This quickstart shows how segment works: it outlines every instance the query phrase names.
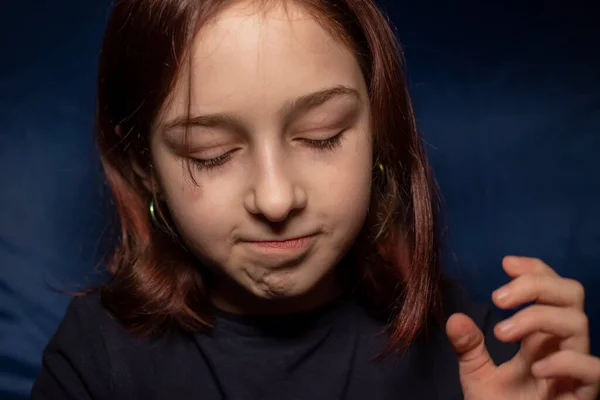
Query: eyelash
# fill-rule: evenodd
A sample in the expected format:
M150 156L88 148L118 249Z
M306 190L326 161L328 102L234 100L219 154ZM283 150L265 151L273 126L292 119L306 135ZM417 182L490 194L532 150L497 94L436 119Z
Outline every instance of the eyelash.
M309 146L314 148L318 150L332 150L340 146L342 141L345 130L342 130L334 136L323 140L303 139L300 140Z
M320 151L330 151L338 148L341 144L345 130L343 130L332 137L323 140L305 139L301 139L301 141L310 147ZM223 166L237 150L237 148L212 159L205 159L191 158L191 160L196 167L200 170L209 170L216 169Z
M190 159L196 168L200 170L209 170L216 169L223 166L231 157L237 150L233 150L211 159L204 159L192 158Z

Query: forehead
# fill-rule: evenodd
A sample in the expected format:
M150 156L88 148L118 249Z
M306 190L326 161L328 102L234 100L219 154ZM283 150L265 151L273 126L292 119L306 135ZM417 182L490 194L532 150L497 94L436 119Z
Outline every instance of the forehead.
M168 114L172 114L182 110L188 98L192 101L191 109L205 113L225 111L240 114L247 113L249 107L255 106L254 115L258 109L266 112L291 99L334 86L349 86L361 91L366 91L361 71L355 56L347 46L328 32L309 12L298 6L274 6L267 9L259 9L247 2L240 2L222 11L200 30L192 45L189 69L183 71L172 96L173 106Z

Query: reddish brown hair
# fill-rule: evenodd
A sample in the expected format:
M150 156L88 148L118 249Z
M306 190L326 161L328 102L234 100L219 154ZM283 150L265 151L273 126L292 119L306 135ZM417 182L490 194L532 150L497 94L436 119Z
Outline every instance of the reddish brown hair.
M134 170L133 165L150 167L148 137L162 107L175 83L190 46L199 29L232 0L116 0L107 26L100 59L97 107L97 140L107 180L112 191L120 223L118 242L108 261L113 278L100 289L106 307L129 329L136 334L149 335L168 327L178 327L190 332L208 327L210 321L206 279L193 256L178 242L176 233L155 228L150 218L147 205L156 195L148 190ZM373 309L383 310L388 317L391 334L390 349L404 349L418 337L432 315L438 315L441 297L438 246L436 238L434 188L416 124L404 77L401 50L387 20L371 0L290 0L304 7L333 34L353 50L361 66L370 93L374 138L374 159L385 166L385 177L375 177L369 214L365 226L354 247L358 261L349 278L361 295Z

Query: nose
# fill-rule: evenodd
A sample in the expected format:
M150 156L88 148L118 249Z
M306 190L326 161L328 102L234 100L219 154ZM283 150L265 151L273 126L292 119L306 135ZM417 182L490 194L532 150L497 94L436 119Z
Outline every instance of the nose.
M283 222L293 211L305 208L307 203L307 195L305 190L299 183L294 180L293 174L288 172L284 164L273 160L265 160L257 170L255 181L251 184L251 189L245 199L245 207L251 214L260 215L272 222Z

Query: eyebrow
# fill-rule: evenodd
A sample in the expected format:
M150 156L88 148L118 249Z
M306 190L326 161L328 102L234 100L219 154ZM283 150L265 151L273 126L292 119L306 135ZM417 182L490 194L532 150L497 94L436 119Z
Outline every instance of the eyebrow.
M360 101L360 94L357 89L342 85L332 87L299 97L285 104L282 108L281 112L287 123L299 114L305 113L322 105L335 98L342 97L352 97ZM227 127L237 129L244 124L238 117L227 113L217 113L213 114L192 116L182 116L171 119L164 124L164 130L168 131L178 127Z

